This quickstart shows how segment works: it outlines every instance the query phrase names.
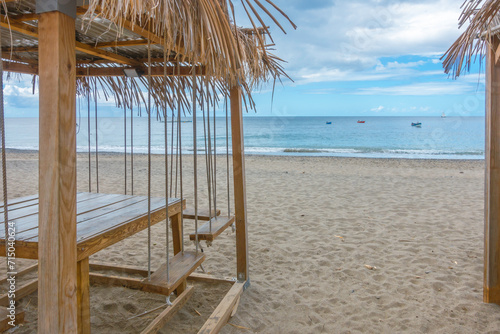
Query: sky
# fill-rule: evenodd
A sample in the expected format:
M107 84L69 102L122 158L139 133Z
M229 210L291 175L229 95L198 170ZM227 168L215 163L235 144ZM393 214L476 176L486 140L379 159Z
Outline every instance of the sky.
M444 73L440 58L461 33L458 27L461 1L452 0L273 0L284 11L297 26L296 30L276 11L267 6L286 30L286 35L269 19L265 19L270 26L275 45L272 52L286 61L284 68L293 81L286 78L276 85L273 98L273 83L264 84L252 93L257 105L256 112L250 111L247 116L439 116L444 112L449 116L484 116L484 75L476 64L470 73L455 80ZM5 81L4 88L7 116L36 116L38 105L37 90L33 95L33 86L30 78L22 76ZM112 101L100 101L100 111L105 116L121 115L122 111L115 109ZM238 26L251 26L239 1L234 1Z

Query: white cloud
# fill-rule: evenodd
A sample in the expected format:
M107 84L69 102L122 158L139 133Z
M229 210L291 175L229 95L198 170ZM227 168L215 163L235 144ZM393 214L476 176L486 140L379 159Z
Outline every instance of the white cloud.
M397 95L418 96L441 95L459 95L472 93L470 85L460 82L453 82L429 82L387 87L379 87L361 88L351 93L357 95Z
M383 110L384 109L386 108L384 106L380 106L375 108L370 109L370 111L377 112L379 112Z

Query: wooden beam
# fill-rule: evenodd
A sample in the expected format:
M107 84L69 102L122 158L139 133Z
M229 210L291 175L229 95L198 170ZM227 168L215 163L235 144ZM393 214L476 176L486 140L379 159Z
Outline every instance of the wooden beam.
M236 239L237 275L238 281L248 281L249 277L249 273L247 235L247 218L246 195L245 161L244 156L243 124L242 107L242 94L241 87L234 87L230 89L231 112L231 120L233 163L233 172L235 211Z
M205 282L208 283L226 283L233 284L236 282L235 279L225 278L220 278L209 274L199 273L191 273L188 278L188 280Z
M38 74L38 66L27 64L17 63L13 62L3 61L3 70L7 72L11 72L36 75Z
M80 42L74 41L74 43L76 50L82 52L102 58L110 60L117 63L135 66L141 65L141 63L135 60L104 50ZM38 28L34 26L23 23L12 19L8 20L3 16L0 16L0 26L10 29L29 36L34 38L38 38Z
M141 291L160 294L167 296L169 296L172 291L167 287L160 285L152 285L144 284L143 279L140 279L127 277L108 275L96 273L90 273L89 276L90 282L94 284L99 284L115 286L120 286Z
M36 291L37 291L38 287L38 279L34 279L26 283L21 286L16 287L15 298L16 302L17 301L27 296ZM4 294L0 296L0 306L4 306L6 307L9 305L9 301L8 294Z
M77 291L78 317L78 334L90 334L91 330L90 325L90 299L89 270L89 259L85 258L77 263L77 276L78 280Z
M199 334L214 334L219 332L222 328L228 321L234 309L237 305L240 297L243 293L245 282L236 282L233 286L229 291L210 317L205 323L198 333Z
M175 255L183 251L182 218L182 213L177 214L171 217L171 224L173 243L173 249ZM177 288L176 292L178 296L186 289L187 284L187 280L184 280Z
M22 310L16 310L16 312L13 319L10 316L10 311L5 307L0 307L0 332L3 332L13 328L12 327L9 323L12 323L12 320L14 321L15 326L21 325L24 321L25 312Z
M130 67L109 67L91 68L81 67L76 70L77 77L90 76L123 76L124 74L123 70ZM193 67L187 66L183 66L179 69L175 66L167 66L166 71L166 76L192 76ZM164 76L165 71L163 66L156 66L151 68L151 76ZM206 72L204 66L197 66L196 71L197 75L204 76ZM142 69L147 74L147 67L141 66L138 68Z
M102 58L110 60L118 63L127 65L138 66L143 65L137 61L108 51L102 50L80 42L75 42L76 50L82 52Z
M16 276L19 277L37 270L38 268L38 263L36 263L32 265L25 268L25 269L18 271ZM0 285L1 285L7 282L7 278L5 278L0 280Z
M186 303L192 295L194 291L193 286L189 287L177 297L174 301L171 306L169 306L156 317L140 334L150 334L157 333Z
M496 63L496 55L494 50L498 50L500 43L499 37L494 36L492 42L494 48L488 48L487 55L486 86L486 148L485 201L484 266L484 286L483 297L485 303L495 303L500 304L500 65Z
M40 138L39 177L39 288L38 311L38 333L44 334L61 333L76 333L78 329L77 292L76 188L76 127L75 20L67 15L55 11L40 14L39 25L39 63L40 69L39 88L39 134Z

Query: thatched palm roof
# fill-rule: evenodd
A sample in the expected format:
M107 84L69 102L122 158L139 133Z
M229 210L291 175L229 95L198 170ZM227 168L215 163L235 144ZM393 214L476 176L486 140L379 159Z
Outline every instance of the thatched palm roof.
M272 13L288 20L295 27L285 14L269 0L245 0L241 2L253 26L246 29L238 28L232 0L88 0L78 7L76 24L77 90L80 95L91 95L98 90L115 97L118 104L137 104L145 99L141 91L139 82L148 87L150 82L147 73L150 68L152 74L150 91L157 105L163 105L167 101L172 108L189 106L189 94L193 75L203 74L204 90L199 92L215 98L229 87L240 84L248 95L261 83L268 80L277 80L286 75L282 66L283 61L268 51L273 45L267 24L272 22L284 30ZM4 15L1 20L4 69L8 71L36 74L38 69L36 0L18 0L4 3ZM123 76L123 68L138 68L147 75L136 79Z
M485 55L486 48L491 47L491 40L493 36L500 34L500 19L499 15L500 7L500 0L467 0L462 4L463 11L459 19L459 26L462 27L468 24L467 28L448 50L443 57L444 58L443 65L446 73L451 73L454 77L458 77L463 70L469 71L472 62L479 58L480 63Z

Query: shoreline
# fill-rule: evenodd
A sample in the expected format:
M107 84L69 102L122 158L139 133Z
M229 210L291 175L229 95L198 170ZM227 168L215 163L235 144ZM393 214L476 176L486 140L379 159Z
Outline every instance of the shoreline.
M273 154L245 153L245 157L279 158L291 158L295 157L300 158L336 159L359 159L382 160L412 160L435 161L456 161L460 162L473 161L485 161L485 157L479 158L456 158L451 159L441 158L434 158L398 157L367 157L339 156L317 155L310 155L306 154L302 155L284 154ZM38 154L39 150L22 149L10 148L6 148L6 153L21 154ZM99 156L103 155L116 156L124 156L123 152L104 151L100 151ZM147 153L134 152L134 156L147 156ZM152 156L164 156L164 153L151 153ZM77 155L88 155L88 152L78 151ZM226 153L217 153L217 157L225 157ZM192 153L183 153L183 156L192 156ZM91 155L95 157L95 151L90 151ZM128 157L132 154L128 151L126 152ZM204 153L199 153L198 156L204 156ZM232 156L231 152L228 156Z

